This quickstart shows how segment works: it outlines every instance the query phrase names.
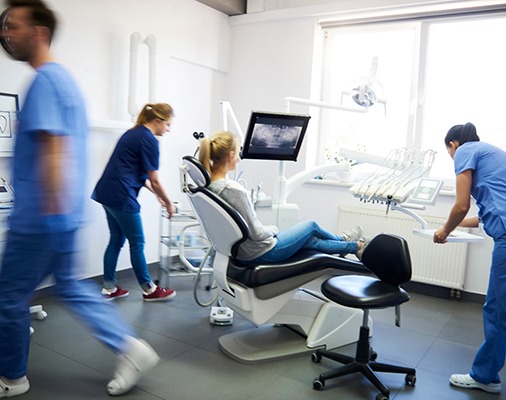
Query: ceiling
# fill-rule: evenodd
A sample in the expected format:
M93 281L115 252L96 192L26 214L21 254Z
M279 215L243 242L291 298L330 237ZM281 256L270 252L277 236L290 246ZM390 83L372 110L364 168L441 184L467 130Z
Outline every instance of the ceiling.
M245 14L247 9L247 0L197 0L197 1L215 9L226 14L230 16L236 15Z

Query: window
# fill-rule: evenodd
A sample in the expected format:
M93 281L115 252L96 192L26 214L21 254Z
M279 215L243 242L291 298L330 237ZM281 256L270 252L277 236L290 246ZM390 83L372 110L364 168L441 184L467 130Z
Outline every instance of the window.
M317 158L320 163L326 159L330 148L346 147L365 151L384 156L397 147L437 150L437 154L431 175L445 179L447 184L453 184L454 178L452 160L448 156L442 139L451 126L468 122L475 123L481 139L506 149L506 130L502 115L506 104L504 97L506 90L506 54L499 45L498 38L506 37L506 13L496 13L471 16L345 26L325 29L321 95L324 101L350 106L354 104L350 90L367 82L371 85L379 100L386 100L385 105L379 101L364 113L322 110L320 117L320 133Z

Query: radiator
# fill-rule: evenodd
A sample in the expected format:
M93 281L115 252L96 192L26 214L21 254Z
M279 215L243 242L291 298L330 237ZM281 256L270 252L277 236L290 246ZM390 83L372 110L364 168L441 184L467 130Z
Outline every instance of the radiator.
M380 233L392 233L405 238L408 243L413 267L412 280L418 282L430 284L459 290L463 289L467 259L467 243L447 243L443 245L436 245L430 239L417 236L412 233L412 228L419 228L420 224L412 218L397 211L391 211L386 215L386 206L380 204L377 209L341 206L339 210L338 223L340 230L346 230L358 225L362 226L366 237L371 238ZM423 217L427 222L429 228L440 228L447 219L439 217L424 216Z

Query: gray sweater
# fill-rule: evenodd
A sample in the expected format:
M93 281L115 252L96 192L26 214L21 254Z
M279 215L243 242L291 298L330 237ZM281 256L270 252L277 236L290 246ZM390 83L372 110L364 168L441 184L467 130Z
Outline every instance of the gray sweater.
M248 226L249 230L248 238L242 243L239 246L237 258L246 261L252 260L266 253L274 247L277 241L275 237L278 232L278 227L271 225L265 225L257 218L255 210L247 190L241 185L235 181L228 179L222 179L217 181L213 181L208 187L211 191L217 194L241 214Z

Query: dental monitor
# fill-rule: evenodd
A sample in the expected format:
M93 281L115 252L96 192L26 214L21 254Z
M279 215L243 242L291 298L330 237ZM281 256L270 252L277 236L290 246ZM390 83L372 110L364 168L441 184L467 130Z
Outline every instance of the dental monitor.
M246 159L285 160L296 161L300 150L310 117L309 115L288 114L253 111L249 123L241 153L241 158Z

